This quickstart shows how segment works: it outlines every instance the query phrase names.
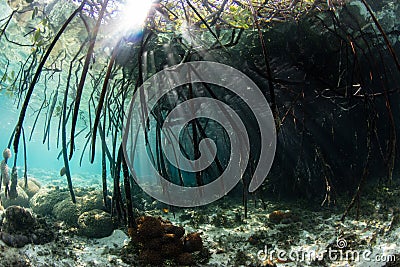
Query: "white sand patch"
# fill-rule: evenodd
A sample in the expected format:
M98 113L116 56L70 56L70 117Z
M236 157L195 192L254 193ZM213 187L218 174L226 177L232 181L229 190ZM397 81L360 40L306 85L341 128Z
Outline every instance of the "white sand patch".
M79 267L96 266L100 267L119 266L123 267L130 266L126 264L117 256L112 254L110 250L119 250L123 247L125 239L128 239L127 235L121 230L115 230L111 236L100 239L90 239L78 237L60 237L59 240L43 245L35 245L31 244L19 249L7 247L1 240L0 243L4 250L0 259L0 266L14 266L11 262L17 258L21 261L29 262L29 266L40 267L58 266L61 267Z

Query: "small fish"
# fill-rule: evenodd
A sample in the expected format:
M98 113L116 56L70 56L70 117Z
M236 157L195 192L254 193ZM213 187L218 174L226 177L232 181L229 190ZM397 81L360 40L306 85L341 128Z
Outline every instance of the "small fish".
M51 72L57 73L58 72L62 72L62 70L56 67L54 68L45 68L45 66L42 70L42 71Z
M64 176L66 174L66 170L65 166L61 168L60 171L60 176Z
M169 209L168 208L164 208L161 210L165 213L168 213L169 211Z

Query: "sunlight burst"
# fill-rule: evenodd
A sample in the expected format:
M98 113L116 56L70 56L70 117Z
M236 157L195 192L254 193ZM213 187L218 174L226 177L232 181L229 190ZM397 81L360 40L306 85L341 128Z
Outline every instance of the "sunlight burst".
M121 17L121 22L119 25L119 30L126 33L139 28L142 27L153 3L153 0L127 0L125 4L121 8L122 12Z

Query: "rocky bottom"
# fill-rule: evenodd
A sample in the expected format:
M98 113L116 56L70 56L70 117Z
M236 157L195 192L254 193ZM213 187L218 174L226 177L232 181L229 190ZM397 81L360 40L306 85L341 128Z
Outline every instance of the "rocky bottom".
M355 211L349 214L344 222L340 221L341 215L348 202L338 200L336 206L322 207L318 204L312 205L307 202L280 202L276 201L250 202L247 219L239 201L227 198L202 208L169 210L156 203L147 203L149 211L139 220L138 237L122 228L115 227L110 236L100 238L96 238L79 229L82 218L68 223L52 215L45 216L46 226L43 226L43 218L39 216L39 225L30 221L31 211L24 215L31 230L26 236L24 245L12 247L0 240L0 266L32 266L36 267L63 266L144 266L162 265L167 266L394 266L400 266L400 189L393 189L389 192L385 191L365 192L366 199L362 199L359 219L355 221ZM44 227L51 227L52 239L47 239L45 244L34 242L35 231ZM172 259L160 260L159 255L163 244L173 244L176 248L170 251ZM3 219L3 230L1 234L16 231L9 228L7 221ZM193 250L193 241L201 237L202 246ZM160 249L152 248L150 242L161 242ZM145 228L146 223L164 230L152 231L156 228ZM140 248L130 242L132 236ZM0 211L4 219L8 216L5 211ZM76 213L77 218L81 217L86 212ZM22 212L13 207L12 212ZM147 240L144 236L152 237Z

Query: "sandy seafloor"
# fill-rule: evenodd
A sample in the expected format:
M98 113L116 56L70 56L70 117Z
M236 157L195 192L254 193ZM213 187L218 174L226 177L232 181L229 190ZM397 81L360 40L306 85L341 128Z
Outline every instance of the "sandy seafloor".
M279 266L400 266L400 190L392 190L392 203L384 205L378 201L368 200L368 214L362 214L366 207L361 206L361 216L359 220L354 220L354 213L350 214L344 222L339 222L343 210L336 207L320 207L319 203L310 206L307 202L285 202L266 200L262 208L260 200L255 204L252 199L249 203L248 218L243 218L243 207L239 202L227 198L204 207L193 209L183 209L166 212L159 208L159 204L149 203L148 207L152 207L146 214L161 217L185 228L186 232L201 232L204 244L211 254L208 263L197 266L268 266L271 262ZM22 248L9 248L0 240L0 266L32 266L36 267L55 266L133 266L124 263L120 254L121 250L130 241L123 229L115 230L111 236L99 239L91 239L74 235L66 229L62 222L57 222L50 218L47 220L55 224L58 232L56 240L44 245L27 245ZM64 186L63 178L48 172L33 171L43 184ZM101 186L97 175L91 177L74 176L75 186ZM271 222L268 215L275 210L290 211L291 216L280 223ZM265 248L269 253L274 250L271 257L265 257ZM319 255L320 258L309 259L307 255ZM354 258L350 252L359 254L359 258ZM384 256L386 261L377 262ZM342 249L337 248L339 242ZM300 258L303 254L307 259ZM330 257L328 251L332 252ZM326 253L321 256L326 249Z

